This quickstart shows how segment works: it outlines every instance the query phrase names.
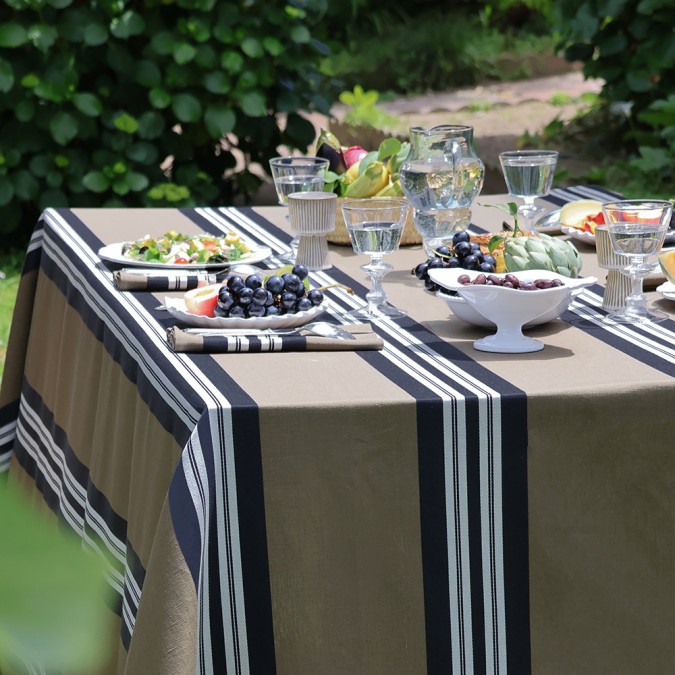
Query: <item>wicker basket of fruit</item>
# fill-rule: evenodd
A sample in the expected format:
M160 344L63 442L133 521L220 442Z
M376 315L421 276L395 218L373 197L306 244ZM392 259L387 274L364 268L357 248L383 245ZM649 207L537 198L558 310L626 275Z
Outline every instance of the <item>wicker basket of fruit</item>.
M316 155L329 159L330 167L325 177L326 185L325 189L335 192L338 196L338 204L335 230L328 234L328 242L340 245L350 245L350 239L343 219L341 207L344 199L355 199L395 197L404 196L399 181L398 170L408 154L409 144L400 142L397 138L384 139L377 151L369 152L360 146L342 147L333 133L322 129L317 145ZM404 246L422 243L422 239L414 225L411 210L404 228L400 245Z

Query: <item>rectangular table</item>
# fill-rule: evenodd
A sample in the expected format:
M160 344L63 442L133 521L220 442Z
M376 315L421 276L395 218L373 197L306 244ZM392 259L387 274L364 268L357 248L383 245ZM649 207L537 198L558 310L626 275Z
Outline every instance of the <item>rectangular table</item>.
M561 319L528 331L547 346L539 353L514 355L479 353L470 345L487 331L459 322L409 271L425 258L420 246L406 247L389 258L396 269L384 279L391 302L409 312L409 318L375 324L385 344L383 351L234 354L174 354L166 344L165 330L176 322L158 309L166 293L120 292L95 253L101 245L174 229L185 232L236 230L277 252L286 250L290 238L283 208L176 209L58 209L45 212L31 242L18 297L0 398L0 466L9 470L9 479L38 496L91 547L110 558L109 581L118 594L112 652L103 673L247 673L267 675L461 673L667 675L675 662L675 569L672 418L675 407L675 322L610 330L601 324L602 285L585 290ZM355 289L354 297L339 289L328 291L330 319L344 321L345 311L364 302L363 258L331 246L333 269L310 276L315 286L335 281ZM477 204L472 211L475 227L499 231L503 213ZM589 188L553 191L548 206L598 194ZM604 278L591 247L581 245L585 273ZM658 299L659 306L675 319L675 303ZM479 204L507 201L505 197L484 197Z

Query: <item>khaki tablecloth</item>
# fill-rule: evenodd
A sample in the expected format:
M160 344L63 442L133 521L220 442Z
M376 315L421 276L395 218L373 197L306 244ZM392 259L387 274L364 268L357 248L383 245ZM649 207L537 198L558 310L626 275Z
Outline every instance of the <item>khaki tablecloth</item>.
M119 594L107 673L193 673L203 666L207 672L300 675L492 672L592 675L668 674L672 671L675 594L672 414L675 405L673 321L643 330L609 331L587 320L598 312L601 289L591 289L568 316L527 332L547 345L540 353L515 355L479 353L470 344L486 330L461 323L409 273L424 258L420 247L406 247L389 258L396 269L384 279L391 301L410 312L410 319L375 327L386 343L383 352L176 355L167 347L164 332L173 320L155 309L166 294L120 293L95 255L96 247L155 229L191 232L222 221L256 234L268 219L281 248L289 242L282 208L248 210L60 210L47 213L29 257L18 300L0 401L0 456L11 462L10 478L36 494L69 525L109 554ZM363 297L363 260L345 247L330 248L335 268L319 275L349 283ZM499 229L503 215L498 210L475 206L473 222L488 229ZM583 273L601 275L587 247ZM353 301L335 294L333 319ZM675 302L656 300L673 317Z

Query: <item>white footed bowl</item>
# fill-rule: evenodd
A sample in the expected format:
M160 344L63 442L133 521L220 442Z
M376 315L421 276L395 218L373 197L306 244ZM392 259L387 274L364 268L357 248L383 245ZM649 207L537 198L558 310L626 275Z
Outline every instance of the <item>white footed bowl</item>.
M498 332L473 343L475 348L482 351L509 353L519 353L537 351L543 348L543 343L523 335L522 326L532 326L555 319L568 307L573 295L597 281L595 277L571 279L545 270L531 270L513 273L520 281L533 281L539 279L559 279L564 285L552 288L527 291L492 285L462 285L456 280L465 273L473 280L480 272L455 268L429 270L430 278L441 287L458 293L462 302L451 296L438 295L443 298L454 313L465 321L489 328L496 327ZM506 275L498 273L498 278Z

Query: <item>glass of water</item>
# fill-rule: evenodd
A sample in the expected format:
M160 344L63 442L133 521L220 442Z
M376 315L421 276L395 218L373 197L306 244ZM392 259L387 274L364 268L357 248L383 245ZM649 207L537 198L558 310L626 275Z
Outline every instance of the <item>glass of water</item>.
M324 186L324 176L329 164L329 159L311 156L287 156L270 159L270 166L279 204L283 206L288 206L288 195L293 193L322 191ZM283 262L294 263L299 245L299 235L296 234L291 242L291 249L289 253L280 255L279 259Z
M382 285L382 278L394 267L382 260L383 256L398 250L403 230L408 216L409 202L403 198L371 198L367 199L346 199L341 208L354 253L368 255L371 261L361 266L371 283L371 288L366 295L367 306L350 312L351 316L361 319L372 320L384 316L392 318L405 317L406 313L387 302L387 297Z
M610 313L607 318L607 322L632 323L642 323L650 321L660 321L668 318L666 314L657 310L647 308L647 299L643 291L643 280L658 264L657 257L660 251L669 226L672 212L672 202L663 200L623 200L602 205L604 217L609 232L613 248L617 255L627 258L628 264L621 272L631 280L631 291L626 300L625 309Z
M500 153L499 157L505 181L509 194L522 199L523 203L519 208L519 215L525 219L524 226L528 227L533 224L543 208L535 204L535 198L547 195L551 189L559 152L550 150L520 150Z

